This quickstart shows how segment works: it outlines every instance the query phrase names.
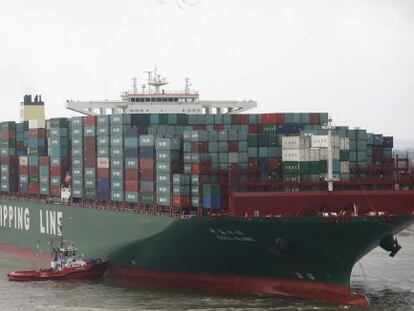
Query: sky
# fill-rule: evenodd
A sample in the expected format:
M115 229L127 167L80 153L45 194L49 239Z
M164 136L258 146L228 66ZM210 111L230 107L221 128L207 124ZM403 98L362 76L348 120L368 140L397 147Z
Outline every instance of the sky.
M137 76L140 85L146 81L145 71L158 67L159 72L169 80L171 89L184 89L184 77L190 77L194 89L199 90L201 99L252 99L258 102L258 108L252 112L287 112L328 111L335 124L365 128L372 132L394 135L397 147L414 147L414 0L290 0L286 1L236 0L75 0L67 1L45 0L0 0L0 94L1 120L19 120L19 104L25 94L41 94L46 106L46 117L70 116L76 114L65 109L64 104L67 99L81 100L120 99L119 93L131 88L131 78Z

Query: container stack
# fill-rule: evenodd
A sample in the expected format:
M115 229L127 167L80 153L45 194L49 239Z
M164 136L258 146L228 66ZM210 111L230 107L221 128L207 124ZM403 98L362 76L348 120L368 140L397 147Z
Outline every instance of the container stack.
M19 177L18 192L25 195L28 194L28 190L29 176L28 178L29 173L28 160L28 156L19 156L18 160L19 162L18 175Z
M124 162L124 133L131 125L131 115L124 114L122 115L112 115L111 118L111 186L111 200L114 202L124 202L124 186L125 182L124 169L125 169Z
M183 156L184 173L191 174L191 206L194 210L200 206L200 185L199 181L203 179L202 175L208 173L211 177L214 173L211 172L212 168L212 163L216 164L218 170L219 163L218 154L218 141L209 144L207 130L185 130L183 134L183 141L185 145L183 148L184 151ZM189 116L189 122L197 122L197 119L193 116ZM211 157L209 157L209 147L211 152ZM193 117L195 120L191 121Z
M84 135L84 117L73 117L71 120L71 126L72 148L71 152L72 160L72 194L73 198L78 199L84 199Z
M18 182L17 175L17 170L16 145L16 122L1 122L0 127L1 149L1 192L10 192L14 193L17 192L17 186Z
M200 188L202 184L201 177L204 175L192 174L191 175L191 208L194 210L199 208L200 206L201 208L200 196L200 192L201 192Z
M142 205L154 205L179 209L222 209L226 207L229 192L246 191L277 191L318 190L326 186L323 182L327 174L328 144L327 130L321 126L329 121L327 113L272 113L268 114L217 114L213 115L157 114L126 114L106 116L73 117L69 123L65 118L52 119L46 122L33 120L23 123L5 122L1 123L1 177L3 190L17 188L21 194L28 194L60 197L68 168L72 169L72 196L74 200L127 203L131 206ZM375 134L367 134L366 130L358 129L351 130L344 125L332 131L333 172L335 177L341 180L351 180L348 186L338 183L338 187L356 188L354 180L366 178L372 179L385 178L392 180L392 152L393 142L392 137Z
M154 195L155 177L156 179L155 170L155 163L154 159L155 155L155 139L154 135L149 134L147 135L139 135L139 147L140 157L139 161L140 175L140 194L141 204L146 205L154 205Z
M348 130L348 135L350 142L350 168L367 168L368 164L367 163L367 140L368 138L366 130L360 129ZM362 178L366 177L365 173L359 174L352 177L357 178Z
M220 185L216 184L203 184L202 191L203 197L202 195L203 201L203 208L208 209L219 209L221 206Z
M300 182L305 180L309 176L311 172L310 167L310 154L311 140L310 136L282 136L282 154L283 176L283 181L288 182L288 184L285 188L285 191L298 191L298 186L294 185L289 185L290 182ZM319 172L327 172L323 170L319 166ZM314 145L311 147L315 148L322 147Z
M46 133L46 125L44 120L29 120L29 139L28 143L29 169L29 195L39 195L40 193L39 166L40 164L39 156L47 156Z
M96 116L88 116L84 118L84 198L87 200L96 200L96 179L97 157L97 140L96 136L97 132L97 125Z
M156 164L156 195L157 205L162 206L171 206L172 179L172 175L180 170L180 141L177 137L173 138L169 138L157 137L155 140Z
M190 178L191 174L173 174L172 205L175 208L182 209L186 209L190 208L191 204L191 197Z
M61 186L64 185L64 180L69 170L69 152L70 148L69 133L69 122L67 118L55 118L50 120L50 128L49 132L50 142L50 173L50 195L56 197L61 197Z
M125 135L125 202L136 205L140 202L139 189L139 141L140 129L137 127L131 127L126 130Z
M111 201L110 172L110 134L111 130L110 121L110 116L106 115L102 116L98 116L97 119L97 202L107 202Z
M16 123L16 155L17 157L27 155L27 150L25 142L28 139L25 139L28 134L28 123L29 122L25 121L20 123Z
M39 159L39 177L40 191L40 195L48 196L51 195L50 190L50 184L52 183L52 179L50 176L50 157L48 156L40 156Z

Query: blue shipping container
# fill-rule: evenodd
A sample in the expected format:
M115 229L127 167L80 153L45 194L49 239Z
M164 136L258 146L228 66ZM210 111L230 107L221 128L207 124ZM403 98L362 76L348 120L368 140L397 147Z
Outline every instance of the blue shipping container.
M203 196L203 207L209 209L215 208L219 208L220 206L220 197L218 196Z

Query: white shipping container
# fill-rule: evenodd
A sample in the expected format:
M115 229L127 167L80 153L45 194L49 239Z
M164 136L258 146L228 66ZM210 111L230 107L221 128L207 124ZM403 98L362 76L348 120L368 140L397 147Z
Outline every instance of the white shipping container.
M327 148L319 148L319 156L320 160L327 160L328 156L328 153Z
M294 136L283 136L282 139L282 149L291 150L304 149L309 148L310 137Z
M307 147L307 149L303 149L304 156L304 160L302 161L308 161L306 162L310 161L310 151Z
M20 156L19 159L19 165L22 166L27 166L28 164L28 157L26 156Z
M350 162L348 161L341 161L340 164L340 173L343 174L349 174L350 172Z
M340 151L339 147L336 147L332 149L333 156L333 160L339 160L340 158Z
M349 150L349 138L347 137L343 138L340 138L340 150Z
M45 128L45 120L41 120L33 119L34 120L29 120L29 129L32 129Z
M309 151L309 161L319 161L320 159L319 148L310 148Z
M328 136L326 135L315 135L311 136L311 147L314 148L327 148L328 146Z
M333 136L331 137L332 141L332 147L335 148L339 148L340 146L340 140L339 136Z
M107 169L109 168L109 164L110 162L108 157L97 157L97 167L99 168L103 168Z
M306 150L310 150L308 149L288 149L286 150L282 150L282 160L283 162L288 161L294 161L299 162L306 161Z

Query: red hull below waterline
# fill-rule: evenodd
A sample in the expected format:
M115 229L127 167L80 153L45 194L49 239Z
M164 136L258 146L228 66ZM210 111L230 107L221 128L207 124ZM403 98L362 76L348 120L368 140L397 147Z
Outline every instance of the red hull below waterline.
M49 270L22 271L11 272L7 274L9 281L35 281L56 280L79 279L93 278L102 277L108 265L108 261L103 261L95 263L86 265L81 267L69 268L65 268L59 271Z
M301 298L306 299L326 301L339 304L345 304L366 307L370 304L368 300L363 294L351 294L349 286L345 286L323 283L280 279L260 277L250 277L242 276L183 273L176 272L147 270L127 267L116 267L111 270L111 275L130 281L148 284L161 285L173 288L183 288L206 291L217 293L224 293L240 295L253 295L258 293L272 295L276 295Z

